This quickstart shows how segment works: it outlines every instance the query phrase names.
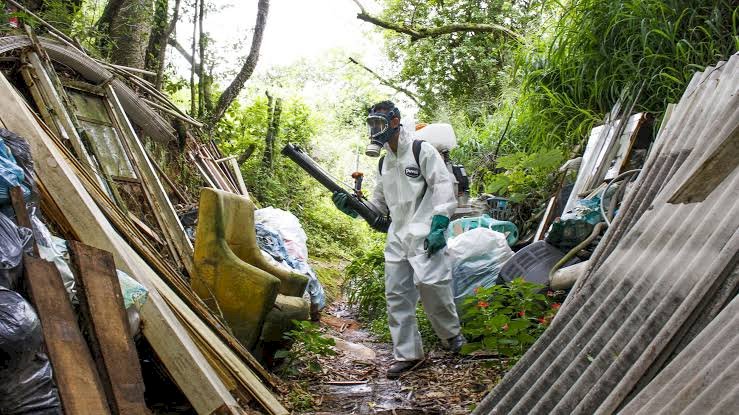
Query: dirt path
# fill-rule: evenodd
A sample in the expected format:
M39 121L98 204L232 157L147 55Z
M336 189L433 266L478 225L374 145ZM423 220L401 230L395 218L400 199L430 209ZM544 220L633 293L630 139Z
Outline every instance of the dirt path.
M396 380L387 380L385 373L392 362L392 349L390 344L378 341L355 321L344 303L337 303L325 310L321 322L327 333L336 338L339 355L321 359L322 373L288 382L294 386L308 392L312 397L312 409L308 411L295 411L295 413L316 414L467 414L499 380L501 371L497 359L482 359L460 358L438 349L430 350L422 367Z

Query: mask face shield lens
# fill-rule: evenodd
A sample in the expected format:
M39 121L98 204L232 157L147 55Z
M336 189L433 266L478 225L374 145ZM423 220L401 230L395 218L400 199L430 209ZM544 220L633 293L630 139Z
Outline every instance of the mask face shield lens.
M370 138L374 138L382 134L388 129L389 125L388 120L384 117L377 115L371 115L367 117L367 121L368 131Z

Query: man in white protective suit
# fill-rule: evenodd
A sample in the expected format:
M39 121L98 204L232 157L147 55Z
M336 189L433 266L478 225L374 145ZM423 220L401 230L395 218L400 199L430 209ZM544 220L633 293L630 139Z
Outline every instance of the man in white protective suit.
M414 140L412 131L401 124L399 111L391 101L385 101L371 107L367 120L371 141L365 154L378 157L381 148L386 148L386 154L379 164L379 176L372 197L366 204L383 218L389 214L390 220L385 251L385 289L389 325L392 338L395 363L388 369L387 377L393 379L419 366L425 358L415 312L419 297L435 332L446 348L457 354L466 341L460 333L460 325L453 299L451 269L446 254L446 242L444 234L457 204L453 189L453 180L442 157L430 143ZM336 192L333 197L334 204L342 211L356 218L357 213L347 206L348 194Z

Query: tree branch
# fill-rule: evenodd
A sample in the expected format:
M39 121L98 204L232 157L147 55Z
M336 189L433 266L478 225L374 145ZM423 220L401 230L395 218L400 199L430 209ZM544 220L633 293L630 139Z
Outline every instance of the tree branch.
M395 90L404 94L414 101L419 108L423 108L423 106L420 102L416 95L407 89L396 85L392 83L388 80L382 77L369 68L355 60L354 58L350 57L349 61L359 66L371 74L383 84Z
M371 23L381 28L394 31L398 33L409 35L412 41L432 37L436 37L447 34L458 32L491 33L498 33L518 40L522 37L510 29L501 25L464 22L428 28L424 27L408 26L384 20L376 16L370 15L358 0L353 0L361 10L357 15L357 19Z
M236 98L246 82L254 72L258 59L264 31L266 24L269 6L269 0L259 0L257 7L257 17L253 36L250 51L240 71L228 87L224 91L221 95L215 108L207 123L209 129L212 129L215 125L223 116L235 98Z
M173 37L169 37L167 41L169 45L173 47L193 66L195 71L198 72L200 71L200 63L195 61L192 55Z

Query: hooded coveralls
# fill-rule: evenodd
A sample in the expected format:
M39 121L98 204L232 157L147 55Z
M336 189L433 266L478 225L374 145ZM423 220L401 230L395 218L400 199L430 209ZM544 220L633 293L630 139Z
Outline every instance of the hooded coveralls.
M425 311L437 335L442 339L448 339L460 334L459 320L454 306L450 265L444 249L428 257L424 247L424 241L430 230L433 215L451 216L457 206L457 201L453 193L452 179L441 156L431 144L423 141L417 165L412 150L413 134L401 126L396 154L385 144L387 150L378 181L369 204L372 209L381 214L390 213L392 220L388 232L385 250L385 274L388 321L393 342L395 359L401 361L422 359L424 355L415 312L419 295Z

